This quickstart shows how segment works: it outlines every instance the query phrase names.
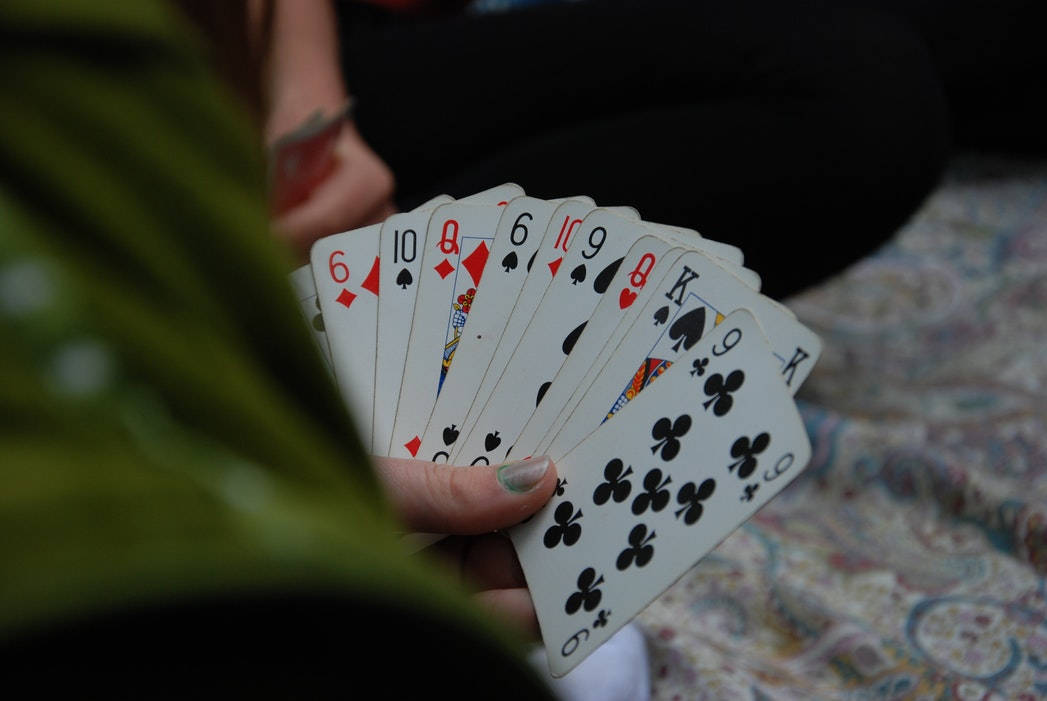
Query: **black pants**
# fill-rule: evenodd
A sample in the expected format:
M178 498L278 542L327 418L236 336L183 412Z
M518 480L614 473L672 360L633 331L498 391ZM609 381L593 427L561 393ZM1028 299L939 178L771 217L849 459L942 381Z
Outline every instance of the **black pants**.
M545 5L503 14L406 21L353 5L340 8L344 71L350 92L358 98L357 122L364 136L396 172L402 206L410 206L441 191L460 196L507 180L542 198L585 193L602 205L631 204L648 220L696 228L707 237L739 245L771 296L781 297L825 278L879 246L909 217L938 179L950 150L952 122L946 88L922 24L885 9L855 5L747 0L711 4L697 0L588 0L578 3Z

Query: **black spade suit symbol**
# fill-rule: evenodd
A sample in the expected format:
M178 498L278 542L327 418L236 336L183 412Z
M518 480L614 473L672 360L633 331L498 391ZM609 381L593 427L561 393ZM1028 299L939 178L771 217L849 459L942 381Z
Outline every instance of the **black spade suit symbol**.
M669 306L663 306L657 310L653 316L654 321L654 325L657 326L666 323L669 313Z
M537 394L536 401L536 407L541 402L545 395L551 385L551 381L547 381L540 386Z
M456 441L459 435L459 431L455 429L457 425L453 424L452 425L443 429L442 436L445 445L451 445Z
M584 281L586 277L586 268L584 264L580 264L572 270L570 277L572 281L571 285L576 285Z
M601 295L606 291L613 279L624 258L622 257L611 263L599 273L593 283L594 291Z
M515 251L512 251L504 257L501 264L506 273L516 269L518 265L518 259Z
M485 448L488 453L494 450L503 442L499 436L499 431L494 431L487 434L485 438Z
M562 350L565 355L569 355L577 341L587 325L587 321L583 322L570 333L565 338L562 345Z
M705 307L703 306L681 315L672 325L669 330L669 338L677 342L672 346L673 350L679 352L681 345L685 351L690 349L701 337L704 332L706 313Z
M413 277L409 270L405 267L399 273L396 279L396 284L405 289L413 283Z

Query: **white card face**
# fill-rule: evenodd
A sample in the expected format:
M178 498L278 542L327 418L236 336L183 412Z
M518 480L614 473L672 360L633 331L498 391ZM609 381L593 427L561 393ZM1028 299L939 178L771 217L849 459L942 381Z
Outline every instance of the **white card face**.
M811 452L804 426L756 320L744 310L734 313L685 353L671 378L652 387L557 464L561 489L536 516L510 531L535 607L553 676L565 674L636 615L788 483L806 466Z
M710 329L736 309L747 309L754 314L768 336L775 360L779 365L788 390L794 393L806 378L821 352L820 339L769 299L753 291L702 253L694 251L678 258L655 292L569 416L565 418L547 449L553 457L569 451L605 420L647 388Z
M421 439L447 373L451 366L494 241L495 232L504 206L458 202L438 207L430 218L418 281L418 290L389 455L401 457L416 457L421 446Z
M742 267L743 256L741 249L735 246L703 238L697 231L668 225L645 222L651 233L659 236L685 249L702 251L712 257L714 261L754 290L759 291L762 282L760 277L755 271Z
M642 223L628 220L604 209L597 209L588 215L579 228L563 259L562 270L553 279L485 407L477 416L476 423L466 427L468 436L457 456L461 464L491 464L506 455L578 339L603 295L609 288L629 248L647 233Z
M373 225L319 239L311 249L310 262L330 347L335 377L342 396L350 410L364 446L370 446L372 437L379 281L379 236L382 225Z
M290 279L302 312L326 368L333 374L330 351L322 314L310 265L306 264L291 273Z
M457 463L461 448L464 428L472 425L496 386L513 352L523 335L548 287L561 267L563 259L585 217L596 208L591 202L569 200L559 205L551 216L534 261L528 261L528 273L509 318L504 327L478 389L475 393L468 412L462 422L462 428L451 452L451 462Z
M513 445L510 455L514 459L522 459L533 454L542 439L569 400L603 348L614 342L612 336L624 318L634 318L644 306L654 287L649 281L658 281L665 271L667 260L671 261L683 254L683 248L670 248L672 244L656 236L645 236L636 241L625 257L608 291L597 305L583 332L550 386Z
M472 403L529 273L537 260L537 254L557 204L531 197L518 197L508 204L501 215L482 283L479 287L468 318L468 332L456 351L455 358L438 397L417 456L426 460L446 463L460 433L461 426Z
M376 357L374 419L371 453L384 456L390 454L390 446L403 375L417 291L417 278L421 263L420 252L424 246L429 217L435 207L455 201L449 195L440 195L420 205L409 213L395 215L383 223L380 248L382 272L380 279L377 352ZM524 193L519 186L509 183L480 192L459 201L478 204L498 204Z
M652 232L682 247L692 250L700 250L715 258L730 263L729 270L734 266L742 267L744 259L742 250L736 246L705 238L695 230L660 223L644 222Z
M407 351L428 222L435 207L454 201L448 196L442 196L424 204L411 212L393 215L383 223L380 236L380 267L376 365L375 372L374 423L371 453L377 455L388 456Z
M458 201L465 203L505 205L513 199L525 195L523 188L514 183L506 183L462 198Z
M565 404L539 444L532 452L536 455L549 454L550 445L562 428L574 414L577 407L586 394L589 388L617 350L640 314L646 306L650 296L657 290L662 288L664 278L670 274L673 265L685 251L681 251L679 255L665 256L662 261L666 266L659 266L648 283L648 295L630 316L622 319L610 338L590 365L583 378L578 384L569 401Z

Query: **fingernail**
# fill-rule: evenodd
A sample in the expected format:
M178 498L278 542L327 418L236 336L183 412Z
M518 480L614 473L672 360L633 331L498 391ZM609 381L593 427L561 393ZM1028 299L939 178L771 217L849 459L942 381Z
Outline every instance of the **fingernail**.
M536 456L520 462L505 464L497 469L497 478L501 485L508 491L514 493L525 493L534 489L542 480L551 463L549 456Z

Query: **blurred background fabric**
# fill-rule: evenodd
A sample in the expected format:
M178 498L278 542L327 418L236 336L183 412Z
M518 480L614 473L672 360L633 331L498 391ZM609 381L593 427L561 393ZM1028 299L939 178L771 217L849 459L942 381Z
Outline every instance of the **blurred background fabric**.
M887 246L832 280L787 302L825 341L825 352L799 396L815 454L805 473L644 612L639 618L652 650L653 699L1035 699L1047 695L1047 425L1047 163L967 156L954 161L944 184Z

